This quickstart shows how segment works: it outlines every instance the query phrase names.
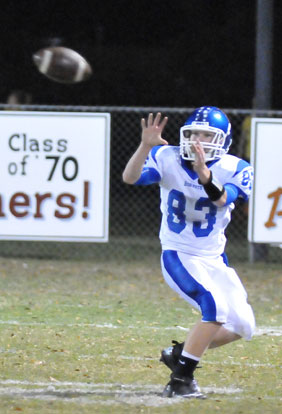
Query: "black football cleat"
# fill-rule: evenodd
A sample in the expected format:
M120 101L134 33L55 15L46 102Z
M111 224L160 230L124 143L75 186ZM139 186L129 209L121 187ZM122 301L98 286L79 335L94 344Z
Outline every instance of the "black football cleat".
M178 341L173 340L172 342L174 345L167 348L161 351L161 355L160 360L162 362L172 371L175 369L181 355L184 346L184 342L182 343L176 342Z
M196 380L188 377L177 377L172 374L171 379L165 387L163 391L162 396L168 398L178 397L187 398L192 398L205 399L206 397L201 392Z

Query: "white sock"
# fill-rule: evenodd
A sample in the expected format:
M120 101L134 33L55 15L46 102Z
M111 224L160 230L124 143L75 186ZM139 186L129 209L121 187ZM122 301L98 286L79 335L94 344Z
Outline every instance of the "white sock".
M187 358L189 358L196 361L200 361L201 358L193 355L189 353L184 350L183 350L181 355Z

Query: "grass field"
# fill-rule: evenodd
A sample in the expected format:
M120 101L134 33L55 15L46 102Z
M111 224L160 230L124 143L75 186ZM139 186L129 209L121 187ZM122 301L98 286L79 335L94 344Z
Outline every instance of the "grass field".
M279 265L241 264L236 267L249 293L249 300L255 311L257 323L256 334L251 342L241 341L207 352L201 362L202 369L197 370L197 379L202 389L207 395L207 400L166 399L159 396L168 379L169 370L158 361L161 349L169 345L172 339L184 340L187 329L199 318L199 314L173 293L163 281L158 261L125 263L84 261L62 261L0 258L0 304L1 308L0 325L1 332L0 341L0 413L90 413L216 413L278 413L282 411L281 384L281 337L282 333L281 298L282 271Z

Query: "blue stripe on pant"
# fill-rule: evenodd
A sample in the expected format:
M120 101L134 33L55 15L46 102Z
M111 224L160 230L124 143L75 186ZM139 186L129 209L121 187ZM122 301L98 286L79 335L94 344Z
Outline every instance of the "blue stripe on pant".
M185 268L181 262L176 251L170 250L164 250L163 253L163 261L165 269L176 284L185 294L191 298L200 306L202 314L202 321L216 321L216 307L215 302L211 293L204 288L201 284L196 281L193 277Z

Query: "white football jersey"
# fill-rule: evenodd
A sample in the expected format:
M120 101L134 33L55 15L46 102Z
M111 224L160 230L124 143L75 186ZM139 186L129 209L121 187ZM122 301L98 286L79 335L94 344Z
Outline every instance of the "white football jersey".
M199 256L213 257L221 255L224 251L226 240L224 232L231 218L231 213L234 208L234 202L222 207L218 207L210 201L203 187L198 181L198 176L193 170L189 169L180 156L179 147L173 146L159 146L152 149L144 165L141 177L136 184L138 185L159 184L161 201L160 207L162 214L162 218L159 236L163 249L176 250ZM222 157L207 164L213 175L222 185L231 184L237 188L239 196L247 200L251 191L253 176L253 170L249 163L237 157L227 154Z

